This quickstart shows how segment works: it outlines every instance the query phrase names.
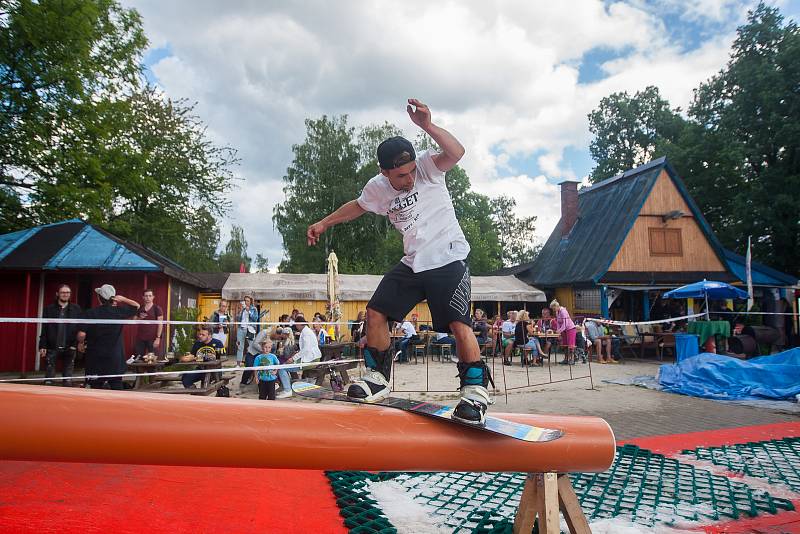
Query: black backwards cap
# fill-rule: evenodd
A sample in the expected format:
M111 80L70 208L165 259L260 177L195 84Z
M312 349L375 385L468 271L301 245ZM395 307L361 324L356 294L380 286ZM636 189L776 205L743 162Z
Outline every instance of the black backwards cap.
M416 154L413 146L410 141L400 136L396 136L387 139L380 143L377 149L377 156L380 168L387 170L393 169L410 162L416 160Z

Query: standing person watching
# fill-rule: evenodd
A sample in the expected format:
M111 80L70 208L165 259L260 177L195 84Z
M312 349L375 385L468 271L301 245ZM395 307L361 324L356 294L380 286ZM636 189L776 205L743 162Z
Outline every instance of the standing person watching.
M85 325L86 361L86 375L114 375L123 374L126 369L123 336L122 338L123 324L103 324L99 322ZM139 309L139 303L116 293L114 286L107 284L95 289L100 305L87 311L83 315L83 319L98 320L111 319L115 320L132 319ZM111 378L100 378L88 380L89 388L102 388L107 384L111 390L123 390L123 384L121 376Z
M161 346L161 342L163 333L164 324L143 324L137 326L137 332L134 353L140 355L157 352ZM150 289L145 289L142 296L144 302L140 307L135 318L139 320L144 320L151 321L155 320L164 321L164 314L162 308L154 303L154 292Z
M241 366L243 361L245 352L249 345L254 339L257 332L259 317L258 311L253 302L251 296L245 296L241 304L241 309L237 317L239 324L237 328L237 341L236 364L237 367Z
M213 312L210 322L212 327L212 338L217 339L221 342L226 349L228 348L227 340L231 318L228 312L228 303L224 300L220 300L218 309Z
M57 360L62 359L62 377L72 377L76 352L78 346L78 335L79 329L77 324L55 323L43 324L38 344L40 356L46 363L46 379L55 377L56 364ZM70 302L71 294L71 287L63 283L58 289L55 301L44 308L42 318L71 319L81 318L82 313L81 306ZM65 380L60 382L65 386L72 386L72 381ZM45 381L49 385L53 382Z
M568 312L565 307L561 306L558 301L554 299L549 305L555 316L556 326L556 332L561 335L560 341L561 345L566 347L565 358L559 364L573 365L576 341L577 329Z
M368 402L380 401L389 395L392 360L388 320L400 321L420 302L427 299L435 331L452 332L457 341L461 398L451 417L469 424L483 425L490 398L487 388L490 378L486 364L482 361L470 318L471 280L466 261L470 248L457 219L445 181L445 173L453 168L464 155L464 148L452 134L432 122L430 108L418 100L409 98L406 109L411 121L423 130L442 149L441 153L429 150L417 155L413 145L402 136L385 139L376 149L380 172L366 183L358 199L347 202L334 212L307 228L308 245L314 245L329 227L355 219L368 211L387 217L403 236L404 256L384 277L367 305L368 339L364 355L368 371L365 376L351 384L347 391L349 397Z

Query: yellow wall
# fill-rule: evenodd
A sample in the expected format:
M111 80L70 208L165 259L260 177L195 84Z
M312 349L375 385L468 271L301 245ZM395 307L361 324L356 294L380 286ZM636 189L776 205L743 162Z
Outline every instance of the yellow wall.
M197 321L198 320L210 319L214 311L218 309L219 303L221 299L221 295L218 293L200 293L198 296L198 304L199 312Z
M555 289L555 298L559 303L562 306L566 308L568 312L573 313L574 309L574 291L572 287L560 287Z
M726 271L691 212L666 171L663 170L618 253L608 271L636 272L643 271L678 272L682 271L707 272L715 272ZM682 256L650 256L649 231L650 227L661 228L679 228L681 232ZM685 213L682 217L664 222L660 216L674 210L679 210Z

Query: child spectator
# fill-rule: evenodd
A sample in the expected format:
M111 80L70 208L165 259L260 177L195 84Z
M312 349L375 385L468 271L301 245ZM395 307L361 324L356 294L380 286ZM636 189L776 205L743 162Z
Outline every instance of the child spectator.
M276 383L278 372L277 370L258 370L258 388L260 400L276 400ZM280 364L277 356L271 352L272 348L272 340L268 338L261 343L261 353L256 356L254 362L253 366L257 367L261 366L276 365Z

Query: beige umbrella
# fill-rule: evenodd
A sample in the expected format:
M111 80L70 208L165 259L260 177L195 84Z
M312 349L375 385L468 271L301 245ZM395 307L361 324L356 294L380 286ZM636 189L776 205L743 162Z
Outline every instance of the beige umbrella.
M330 319L332 321L339 321L341 314L337 297L338 291L338 259L335 252L331 252L328 257L327 262L327 282L328 304ZM336 325L336 330L338 335L338 325Z

